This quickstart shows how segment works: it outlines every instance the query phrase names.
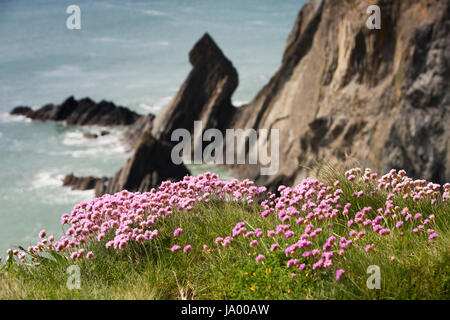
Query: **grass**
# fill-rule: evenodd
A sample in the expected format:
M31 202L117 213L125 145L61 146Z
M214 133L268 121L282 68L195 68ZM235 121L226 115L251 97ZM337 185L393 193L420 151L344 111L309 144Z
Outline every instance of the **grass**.
M248 246L249 239L242 237L236 238L229 247L219 247L214 244L215 237L231 235L231 231L237 222L244 221L250 226L266 231L275 228L279 223L275 216L261 219L259 206L236 202L214 201L198 204L192 212L176 213L159 227L160 236L155 240L142 245L135 244L122 251L104 248L105 240L101 242L93 241L87 243L85 248L96 253L92 260L71 260L65 255L56 255L52 258L38 258L37 264L15 265L11 258L0 273L0 299L449 299L450 269L449 247L450 243L449 231L450 205L448 201L434 206L425 201L414 202L410 200L395 199L395 203L401 207L408 206L412 212L421 212L425 215L435 214L436 218L433 227L440 236L431 244L426 237L417 235L405 228L403 236L398 231L382 237L370 232L341 256L334 257L332 269L299 272L293 279L286 267L286 257L283 250L268 254L268 249L274 240L264 236L253 249ZM342 201L352 203L351 215L368 205L377 208L384 204L385 195L365 196L358 198L350 196L355 186L340 175L328 173L326 178L331 182L337 178L341 180L341 188L348 197ZM340 236L345 234L348 217L339 215L330 228L326 219L316 225L324 230L319 236L321 244L331 235ZM81 289L68 290L66 283L70 275L65 270L74 264L80 267ZM379 266L381 274L381 289L369 289L366 284L368 277L367 268L372 265ZM191 244L194 249L188 253L169 251L174 244ZM375 242L377 251L367 253L364 249L365 244ZM178 239L170 235L177 226L185 230ZM334 270L341 268L346 271L339 281L335 280ZM255 264L256 254L267 255L264 263ZM292 230L299 234L303 232L304 226L293 223ZM280 237L278 242L282 248L293 241ZM201 249L205 243L212 249L207 251Z

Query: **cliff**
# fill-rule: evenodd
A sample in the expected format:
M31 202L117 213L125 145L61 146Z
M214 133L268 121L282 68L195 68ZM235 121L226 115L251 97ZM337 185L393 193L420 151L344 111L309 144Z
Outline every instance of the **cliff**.
M203 120L204 129L211 128L258 129L278 129L280 145L279 153L280 169L276 175L260 176L260 165L231 165L238 177L255 179L258 183L274 187L280 184L292 185L311 173L311 169L321 161L370 167L380 172L386 172L392 168L405 169L412 176L442 183L450 180L449 80L450 70L450 34L449 20L450 2L437 0L373 1L350 0L346 1L312 0L301 9L287 43L280 68L250 103L240 108L232 108L230 101L238 82L236 70L207 33L195 46L189 55L193 69L174 99L155 119L150 130L156 138L168 141L172 131L181 127L192 131L194 120ZM381 8L381 29L368 30L366 23L368 18L367 7L374 4ZM246 154L254 146L246 146Z
M280 129L280 172L274 176L259 176L258 166L235 166L239 176L254 178L260 183L268 185L279 183L292 184L309 174L309 169L322 160L341 163L352 161L384 173L392 168L404 168L410 175L442 183L450 180L450 98L449 94L450 58L450 2L437 0L373 1L352 1L315 0L309 2L300 12L287 42L281 66L270 81L249 104L237 110L230 126L235 128ZM381 9L381 30L370 30L366 27L367 7L376 3Z

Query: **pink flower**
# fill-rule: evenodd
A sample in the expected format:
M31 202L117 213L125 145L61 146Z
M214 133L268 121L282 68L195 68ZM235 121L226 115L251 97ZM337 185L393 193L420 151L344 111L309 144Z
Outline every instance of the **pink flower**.
M39 238L43 239L46 235L46 231L45 230L41 230L39 233Z
M183 229L182 228L178 228L176 229L175 229L173 234L175 238L176 237L179 236L183 231Z
M94 255L94 253L90 251L86 254L86 258L89 259L91 259Z
M218 245L223 241L223 238L221 237L217 237L215 240L215 244Z
M256 263L258 263L265 260L265 256L261 254L260 254L256 257L255 261L256 259Z
M293 231L289 230L285 232L284 237L287 239L295 235L295 233Z
M174 245L170 250L173 252L180 250L182 248L178 245Z
M299 262L299 260L297 259L291 259L287 261L287 268L291 268L293 266L297 265Z
M191 250L192 250L192 246L191 245L187 245L183 248L183 252L185 253Z
M339 280L341 277L345 272L343 269L340 269L336 271L336 280Z
M433 242L433 238L434 239L439 236L437 235L439 234L433 233L429 235L428 239L430 243Z
M253 247L257 245L258 241L256 240L252 240L249 245L251 247Z
M271 252L275 251L279 246L279 244L273 244L270 249Z
M267 233L267 236L270 237L271 237L275 235L275 231L271 230L270 229Z

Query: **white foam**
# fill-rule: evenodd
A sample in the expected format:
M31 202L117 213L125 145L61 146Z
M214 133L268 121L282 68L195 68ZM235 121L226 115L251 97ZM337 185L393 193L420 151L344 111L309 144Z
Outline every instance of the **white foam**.
M117 145L119 146L104 148L100 149L96 147L82 150L73 150L65 151L58 154L66 155L70 156L74 158L85 158L89 157L91 158L95 158L113 155L116 154L125 154L127 150L126 149L123 145Z
M66 77L70 76L74 77L81 76L82 74L81 68L77 66L69 65L61 65L52 70L39 72L39 75L46 77Z
M233 100L233 105L236 105L234 106L239 107L249 103L249 101L245 101L235 100L234 102Z
M86 144L89 141L83 136L83 132L79 131L70 131L65 134L62 142L63 142L64 145L71 146L78 146Z
M62 182L64 178L64 175L55 170L50 170L48 171L42 171L33 176L31 184L32 189L50 188L49 187L61 186Z
M37 76L48 78L83 78L84 82L82 83L82 87L89 87L96 81L108 78L108 74L103 73L95 71L88 71L84 70L78 66L74 65L60 65L53 69L46 71L41 71L37 72ZM54 82L49 84L43 84L41 88L50 88L55 86ZM85 81L86 79L90 79L90 81ZM87 84L84 83L87 82Z
M155 114L159 113L160 111L170 103L173 98L173 96L167 96L157 100L156 102L152 103L141 103L139 104L139 108L143 110L146 113L150 113L148 112Z
M168 14L157 10L151 10L148 9L140 11L144 14L154 16L168 16Z
M119 42L120 40L116 38L112 37L95 37L97 38L93 38L92 41L93 42L110 43Z
M95 190L75 190L61 186L65 175L55 169L44 171L38 172L32 179L30 187L34 195L39 197L39 202L50 204L74 204L82 201L86 201L94 198L95 194ZM40 191L37 196L36 190Z
M43 197L42 202L46 203L55 204L72 204L74 205L79 202L92 200L95 196L95 190L73 190L70 188L65 187L61 187L61 191L56 194L49 194Z
M20 122L24 122L28 123L32 121L32 120L22 115L12 115L8 113L4 113L0 114L0 122L3 123Z
M153 42L145 42L137 44L140 48L144 48L159 47L165 47L170 46L170 42L166 41L157 41Z

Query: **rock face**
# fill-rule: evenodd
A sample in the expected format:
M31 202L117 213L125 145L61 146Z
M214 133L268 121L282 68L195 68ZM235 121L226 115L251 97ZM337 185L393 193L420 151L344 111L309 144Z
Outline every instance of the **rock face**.
M64 179L63 182L63 186L70 187L74 190L88 190L95 189L96 184L99 182L103 182L107 180L107 178L85 177L77 177L72 174L68 174Z
M11 111L11 115L22 115L34 120L43 121L51 120L54 121L64 121L69 125L96 125L103 126L130 125L140 118L140 115L124 107L118 106L110 102L104 101L96 103L87 97L78 101L73 97L69 97L60 105L48 104L35 111L28 107L19 106Z
M152 133L154 137L163 141L170 141L171 134L174 130L183 128L192 131L195 119L203 122L203 129L214 128L225 129L235 109L231 103L231 97L238 84L238 76L237 72L230 61L226 58L209 34L205 34L195 45L189 54L189 60L193 67L191 72L174 98L157 116L153 122Z
M130 125L124 133L123 137L125 141L124 142L132 149L135 147L139 139L143 132L151 132L153 127L153 122L156 116L152 114L148 114L139 118L134 124Z
M256 179L259 183L269 185L285 181L291 185L310 173L308 168L314 167L318 160L371 167L379 172L385 172L392 168L406 169L410 175L442 183L450 181L450 2L438 0L369 1L361 0L338 1L330 0L311 0L301 11L289 38L280 68L270 81L249 104L237 110L230 126L235 128L280 129L280 169L278 174L273 176L259 176L258 166L235 166L239 176ZM369 30L366 26L368 6L374 4L381 8L381 30Z
M238 83L237 73L209 35L205 35L191 50L190 59L193 69L177 95L153 122L152 134L159 139L169 140L172 131L182 127L192 132L194 120L202 120L205 128L230 129L279 129L279 173L261 177L259 165L231 165L240 178L250 178L270 187L280 184L293 184L308 175L318 162L326 162L370 167L383 173L393 168L406 169L409 175L442 183L450 180L450 2L438 0L369 1L365 0L336 1L332 0L311 0L300 12L288 40L280 68L250 103L240 108L233 108L230 102L231 96ZM381 7L381 29L368 30L366 23L368 18L367 9L371 4Z
M98 197L104 194L113 194L125 189L129 191L138 192L145 192L167 180L181 180L184 176L189 175L189 172L183 164L179 165L175 165L171 160L171 152L172 146L168 143L157 140L147 131L142 134L137 144L133 155L126 163L122 169L118 171L114 177L107 180L98 182L95 188L96 196Z

